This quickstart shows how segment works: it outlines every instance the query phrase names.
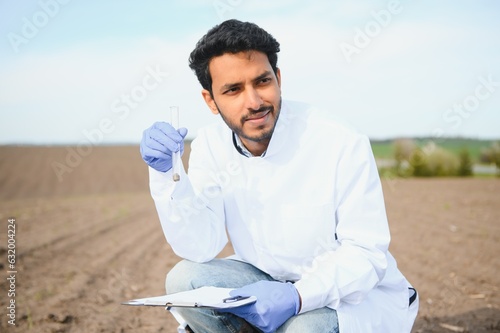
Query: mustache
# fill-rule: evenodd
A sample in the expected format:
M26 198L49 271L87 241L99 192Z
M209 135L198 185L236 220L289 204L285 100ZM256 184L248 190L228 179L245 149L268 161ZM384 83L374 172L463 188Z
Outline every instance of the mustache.
M255 115L255 114L267 112L271 112L275 109L274 108L271 104L270 106L263 106L256 110L251 110L250 113L242 117L242 122L243 122L248 119Z

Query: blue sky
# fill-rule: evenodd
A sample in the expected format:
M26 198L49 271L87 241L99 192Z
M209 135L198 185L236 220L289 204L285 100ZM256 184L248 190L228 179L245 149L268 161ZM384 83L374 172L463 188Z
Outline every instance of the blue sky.
M201 98L201 88L187 64L187 59L196 42L209 28L229 18L255 22L274 35L281 45L278 63L282 74L283 98L309 102L334 114L373 139L391 138L403 136L464 136L478 138L500 138L500 2L495 0L393 1L364 0L316 1L280 0L106 1L50 0L28 1L2 0L0 4L0 144L86 144L140 143L142 131L157 120L170 120L169 105L180 106L180 124L189 129L189 137L194 138L199 127L219 119L210 113Z

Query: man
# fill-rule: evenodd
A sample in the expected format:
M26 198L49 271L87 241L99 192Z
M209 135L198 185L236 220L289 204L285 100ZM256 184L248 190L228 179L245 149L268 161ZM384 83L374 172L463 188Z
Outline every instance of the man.
M340 125L321 112L305 104L281 101L281 73L277 65L278 42L268 33L254 24L228 20L213 28L198 42L190 57L190 66L195 72L203 88L202 95L211 112L221 116L223 121L202 129L192 144L188 175L182 169L179 182L172 181L172 153L181 149L187 129L174 130L168 123L156 123L144 132L141 148L142 157L150 167L150 185L164 233L174 252L183 258L167 275L166 288L169 293L207 286L236 288L231 295L257 295L256 303L224 311L193 309L178 309L194 332L364 332L398 333L410 332L418 309L418 300L388 250L390 238L381 186L368 138ZM228 242L228 235L236 255L223 259L215 258Z

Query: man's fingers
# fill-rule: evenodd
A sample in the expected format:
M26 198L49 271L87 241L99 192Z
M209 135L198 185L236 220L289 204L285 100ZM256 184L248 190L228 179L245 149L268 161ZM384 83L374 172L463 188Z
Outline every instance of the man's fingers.
M187 128L182 128L184 127L180 128L177 130L180 135L181 135L183 139L185 138L188 132Z
M146 140L147 145L153 149L162 150L170 156L172 152L175 152L179 150L179 143L177 142L168 135L158 129L153 129L149 131L148 136ZM180 136L182 143L182 137L177 133L176 133L179 138Z
M177 143L178 143L182 142L184 137L175 129L169 124L165 122L158 122L153 125L152 130L154 133L157 130L161 132L173 141ZM186 135L187 133L187 128L186 130Z
M142 156L148 160L152 158L156 159L160 159L163 160L171 158L172 157L163 151L154 149L148 149L147 152L142 152Z

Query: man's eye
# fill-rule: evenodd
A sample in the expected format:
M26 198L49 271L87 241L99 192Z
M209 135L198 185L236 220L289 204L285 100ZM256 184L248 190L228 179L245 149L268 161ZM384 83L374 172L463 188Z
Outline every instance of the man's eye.
M269 78L264 78L260 80L260 83L264 84L270 82L271 80L271 78L267 77Z
M223 94L229 94L237 92L239 89L238 87L234 87L229 89L226 90L226 92L225 90Z

